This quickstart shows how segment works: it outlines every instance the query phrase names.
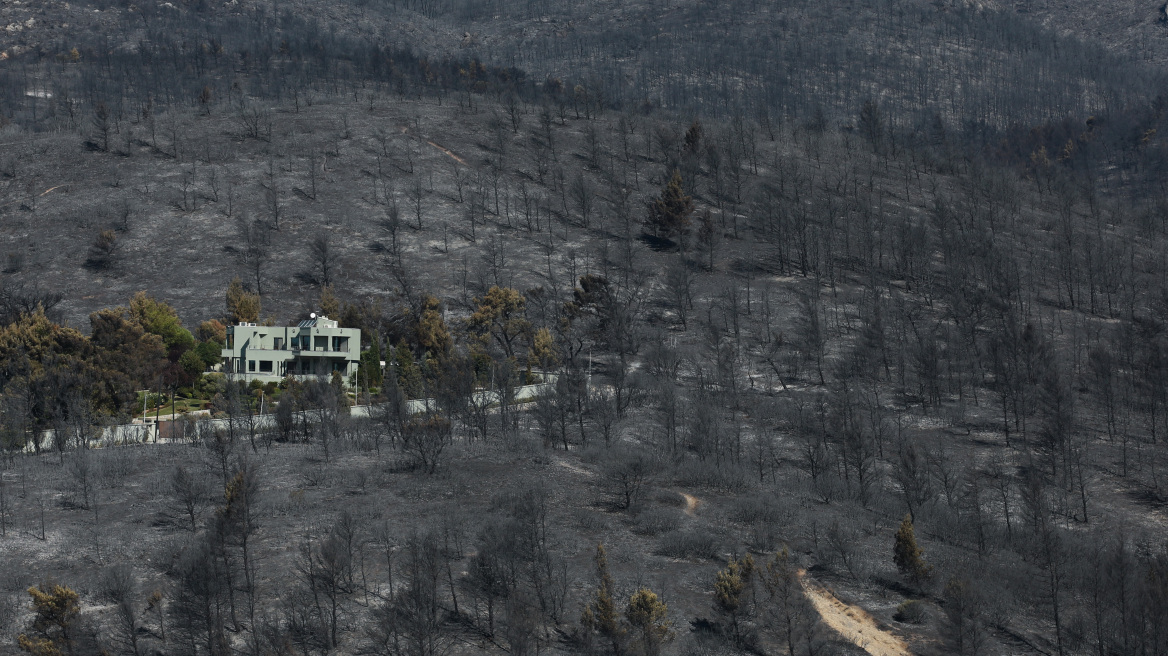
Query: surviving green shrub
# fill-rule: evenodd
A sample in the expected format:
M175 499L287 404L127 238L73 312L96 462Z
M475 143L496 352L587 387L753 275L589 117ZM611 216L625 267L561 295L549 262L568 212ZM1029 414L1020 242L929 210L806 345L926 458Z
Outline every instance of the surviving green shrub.
M925 618L925 604L919 600L909 599L898 605L897 609L893 617L897 621L912 624L917 624L922 622Z

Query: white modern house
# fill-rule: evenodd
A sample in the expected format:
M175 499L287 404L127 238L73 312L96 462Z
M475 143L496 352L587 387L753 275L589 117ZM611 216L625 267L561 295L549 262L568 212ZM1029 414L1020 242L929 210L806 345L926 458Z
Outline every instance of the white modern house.
M278 382L288 375L299 378L318 377L330 377L334 371L340 372L347 384L356 373L360 356L361 338L359 329L340 328L337 321L313 314L311 319L302 321L296 326L281 327L242 323L228 327L226 331L227 343L222 352L224 373L233 373L245 381L258 380L262 383Z

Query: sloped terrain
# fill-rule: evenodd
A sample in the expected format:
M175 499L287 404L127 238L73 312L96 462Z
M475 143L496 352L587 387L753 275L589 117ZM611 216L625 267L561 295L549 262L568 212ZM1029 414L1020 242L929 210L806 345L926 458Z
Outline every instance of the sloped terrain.
M173 3L6 3L0 76L0 307L0 444L0 622L9 651L18 632L63 636L34 622L26 588L56 580L78 592L75 652L210 654L712 653L1165 654L1168 344L1166 276L1168 133L1152 29L1137 6L1101 18L1108 7L899 2L659 2L568 5L537 2ZM148 363L105 357L127 344L93 345L78 333L53 353L48 317L88 332L91 313L127 302L138 290L172 306L188 328L237 312L224 299L233 279L263 302L258 321L293 322L327 304L387 360L384 383L354 391L385 409L366 421L345 416L341 387L284 385L276 412L296 408L319 418L266 435L235 428L262 407L265 392L209 375L140 317L119 332L155 349ZM135 390L178 386L208 386L226 433L181 420L185 442L88 450L64 438L42 455L19 450L34 430L76 431L130 414ZM464 401L477 385L504 393L537 369L557 369L555 391L534 402L476 408ZM104 372L130 390L128 401L83 399ZM393 414L403 393L440 399L425 418ZM69 367L92 355L104 368Z

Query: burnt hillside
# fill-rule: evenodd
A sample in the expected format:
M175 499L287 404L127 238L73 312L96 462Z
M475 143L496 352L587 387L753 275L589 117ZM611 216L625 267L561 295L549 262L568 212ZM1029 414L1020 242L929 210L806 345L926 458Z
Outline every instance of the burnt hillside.
M1043 27L1043 10L916 3L742 3L370 2L321 6L230 3L3 5L7 56L0 64L0 637L0 653L327 654L581 653L1168 654L1164 548L1168 326L1165 115L1159 73L1115 47ZM356 377L251 384L212 370L231 321L285 324L322 310L362 333L367 351ZM163 443L98 445L100 427L131 421L151 407ZM556 383L536 401L515 399L515 389L551 372ZM431 398L424 414L409 415L405 398Z

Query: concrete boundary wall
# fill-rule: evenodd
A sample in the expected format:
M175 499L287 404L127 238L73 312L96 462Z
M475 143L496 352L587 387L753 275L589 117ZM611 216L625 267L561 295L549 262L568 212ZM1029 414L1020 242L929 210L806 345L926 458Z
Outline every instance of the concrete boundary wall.
M146 443L155 441L157 432L155 422L135 423L95 427L89 441L90 447L98 447ZM231 430L231 418L215 418L205 417L191 421L196 432L194 436L184 436L186 440L195 439L212 432ZM528 403L555 387L556 375L547 375L548 382L517 387L513 403ZM251 428L260 433L277 429L275 414L268 413L251 417ZM418 415L439 407L435 399L415 399L406 401L407 412L411 415ZM348 416L354 418L369 418L383 405L358 405L349 407ZM501 396L495 391L481 391L474 394L474 403L481 405L492 405L500 403ZM52 450L56 430L49 429L40 434L41 450ZM295 412L295 421L300 422L315 423L319 412L312 410ZM234 418L236 432L246 432L250 430L248 417ZM171 433L180 424L190 420L187 415L179 415L175 422L162 421L171 425ZM24 452L35 453L35 446L31 443L25 446ZM176 441L168 436L163 441Z

